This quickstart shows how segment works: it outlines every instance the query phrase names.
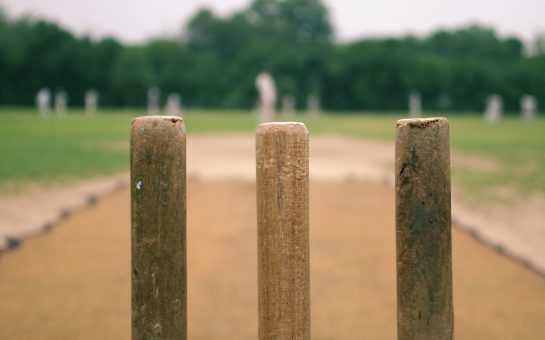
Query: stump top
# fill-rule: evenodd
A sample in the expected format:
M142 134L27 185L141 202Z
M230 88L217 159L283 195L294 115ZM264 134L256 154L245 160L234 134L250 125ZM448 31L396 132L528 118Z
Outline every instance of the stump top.
M298 133L296 132L309 133L304 123L298 122L269 122L271 123L266 123L258 125L257 134L279 131L284 131L293 132Z
M151 115L149 116L143 116L135 118L131 121L131 124L140 123L145 124L151 122L156 122L169 121L173 123L179 122L183 122L183 118L178 116L171 116L155 115Z
M448 125L448 120L443 117L433 117L429 118L417 118L401 119L397 121L397 128L410 127L425 128L429 126L437 125L441 126Z

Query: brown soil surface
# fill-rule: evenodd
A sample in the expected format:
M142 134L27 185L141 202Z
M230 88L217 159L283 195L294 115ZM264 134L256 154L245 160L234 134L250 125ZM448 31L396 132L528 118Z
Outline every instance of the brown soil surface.
M469 200L462 190L454 185L452 213L458 227L468 231L490 246L503 249L503 253L527 263L545 275L545 209L545 196L540 193L526 194L518 198L510 191L492 193L493 197L512 197L507 203ZM60 183L48 188L37 186L16 194L0 194L0 251L9 245L8 238L20 239L40 233L51 224L57 222L65 212L79 209L85 205L89 195L99 196L121 183L128 183L127 173L107 179L94 179L68 185ZM360 140L341 136L310 136L310 180L329 181L341 181L348 180L388 182L393 186L394 147L392 143ZM248 134L198 134L187 137L187 164L189 177L204 180L234 180L255 181L255 137ZM452 154L452 166L483 171L494 171L500 164L494 160L480 157Z
M101 200L94 208L76 213L47 234L28 239L21 248L3 255L0 265L0 339L128 339L130 330L130 230L128 189ZM395 339L395 247L393 191L383 185L360 181L346 181L334 183L311 182L311 244L312 330L314 339ZM189 331L191 339L257 339L257 284L255 186L245 181L193 181L188 184L188 199ZM465 234L454 229L453 242L456 337L460 339L544 339L545 333L545 279L473 240Z
M61 220L66 213L84 208L97 198L114 191L128 182L126 173L114 176L101 177L70 183L58 183L45 186L34 183L27 186L20 192L14 193L0 193L0 251L7 248L7 238L23 239L41 233L50 226Z

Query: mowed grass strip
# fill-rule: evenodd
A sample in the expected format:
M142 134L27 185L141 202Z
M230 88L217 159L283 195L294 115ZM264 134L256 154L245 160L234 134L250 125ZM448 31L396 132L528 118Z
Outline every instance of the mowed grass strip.
M3 108L0 112L0 192L29 183L39 183L44 184L110 174L128 169L129 126L132 118L145 113L141 110L114 110L102 111L94 118L88 117L81 111L69 111L65 117L58 118L53 115L46 119L41 118L34 109L15 109ZM450 119L452 154L467 157L470 161L459 162L453 157L453 180L455 185L460 185L469 192L478 195L498 188L509 188L522 193L534 191L545 193L545 118L530 122L523 121L516 115L508 116L498 123L490 124L483 121L481 114L456 114L434 113L426 116L445 116ZM305 122L311 134L336 134L372 140L394 141L395 120L406 117L406 113L350 113L337 113L333 112L314 118L299 114L289 119ZM253 133L256 126L255 114L247 111L189 111L185 116L188 133ZM486 166L490 162L494 166Z
M65 117L57 118L53 115L45 119L39 116L36 112L27 110L1 110L0 115L0 153L4 156L0 157L0 188L12 187L37 182L42 184L110 174L127 168L128 160L128 154L127 147L114 147L118 145L128 145L128 128L131 118L127 113L103 115L93 118L80 114L68 113Z

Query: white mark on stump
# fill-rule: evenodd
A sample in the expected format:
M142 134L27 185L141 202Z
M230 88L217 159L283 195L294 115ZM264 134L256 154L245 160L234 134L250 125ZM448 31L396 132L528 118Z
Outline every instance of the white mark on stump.
M159 322L155 322L152 327L153 327L153 331L155 335L161 335L162 333L162 326Z
M141 190L143 183L142 185L142 181L138 181L136 185L136 189L139 190Z
M140 128L139 131L140 133L144 133L145 129L144 127Z

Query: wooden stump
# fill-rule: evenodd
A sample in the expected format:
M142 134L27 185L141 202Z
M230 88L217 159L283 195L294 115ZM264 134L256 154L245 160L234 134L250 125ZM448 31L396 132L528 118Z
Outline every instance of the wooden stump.
M444 118L430 118L428 119L405 119L397 121L395 166L396 184L396 220L398 332L398 339L453 339L453 318L451 246L451 206L449 132L448 121Z
M132 235L132 339L187 339L187 322L186 235L186 134L183 120L179 117L157 116L148 116L133 120L131 134L131 213Z
M270 123L260 125L257 130L256 139L257 210L258 230L258 327L259 339L310 339L310 285L309 246L309 200L308 196L309 176L309 162L308 131L303 123Z

